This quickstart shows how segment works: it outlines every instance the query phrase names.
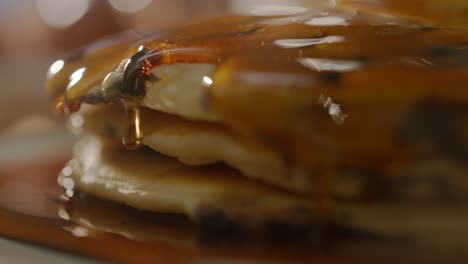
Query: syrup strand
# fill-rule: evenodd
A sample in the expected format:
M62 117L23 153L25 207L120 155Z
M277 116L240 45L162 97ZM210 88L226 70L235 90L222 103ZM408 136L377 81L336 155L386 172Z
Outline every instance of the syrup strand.
M141 123L140 112L139 108L135 106L130 107L132 108L127 109L127 122L128 126L126 134L122 138L122 142L125 147L130 150L137 149L142 143L143 136L143 132L141 127Z

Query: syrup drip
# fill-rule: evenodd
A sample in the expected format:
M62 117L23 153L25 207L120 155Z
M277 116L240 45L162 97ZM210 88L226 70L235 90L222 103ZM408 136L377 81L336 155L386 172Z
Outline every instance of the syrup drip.
M141 126L141 122L140 111L138 107L132 105L127 111L127 122L128 124L127 133L123 136L122 141L123 144L127 149L132 150L136 149L142 145L143 133Z
M127 121L127 132L122 138L122 142L125 147L130 150L136 149L142 145L143 135L141 124L140 110L136 101L144 95L144 84L147 79L150 78L153 65L146 56L149 50L143 46L141 46L136 54L131 57L127 64L123 78L122 90L122 96L126 98L121 100L126 109ZM129 109L126 105L130 105Z

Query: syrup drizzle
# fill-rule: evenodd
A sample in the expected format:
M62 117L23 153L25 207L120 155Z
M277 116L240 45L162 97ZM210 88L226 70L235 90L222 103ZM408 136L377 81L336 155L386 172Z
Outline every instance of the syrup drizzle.
M151 75L152 64L146 56L149 50L143 46L140 46L138 52L129 59L124 72L121 91L123 97L122 102L126 109L127 123L127 132L122 138L122 142L125 147L130 150L136 149L142 145L143 135L143 131L141 125L141 120L138 100L142 98L145 92L144 89L144 83Z
M145 93L144 86L145 81L151 76L151 70L153 67L153 63L151 63L148 57L149 49L143 46L140 46L137 53L130 57L126 64L122 79L121 88L121 95L125 97L129 97L133 99L137 98L141 98Z

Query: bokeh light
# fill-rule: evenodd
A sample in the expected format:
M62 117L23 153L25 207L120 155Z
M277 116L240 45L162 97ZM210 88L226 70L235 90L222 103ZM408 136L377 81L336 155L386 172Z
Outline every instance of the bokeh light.
M109 1L113 8L117 10L122 12L133 13L143 10L146 7L153 1L151 0L109 0Z
M40 16L46 24L52 27L61 28L67 27L76 22L87 12L90 4L90 0L63 0L59 1L51 0L37 0L36 5Z

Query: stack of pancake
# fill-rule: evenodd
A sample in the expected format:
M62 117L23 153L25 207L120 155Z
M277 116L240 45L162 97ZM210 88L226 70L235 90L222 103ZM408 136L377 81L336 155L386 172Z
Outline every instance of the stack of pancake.
M148 211L183 214L200 223L214 223L223 219L249 226L261 226L267 223L308 226L332 218L334 201L367 199L371 185L360 175L372 173L375 177L371 182L389 182L414 164L433 157L465 159L467 154L466 127L456 125L466 119L467 77L466 50L457 46L468 41L468 35L463 28L437 27L429 23L389 16L336 9L321 10L300 8L280 10L276 7L267 13L255 12L256 16L227 16L143 39L131 34L98 43L67 59L54 62L49 71L48 89L58 110L69 115L70 129L82 135L73 152L74 157L61 173L60 182L71 196L74 189ZM339 180L349 171L358 176ZM441 132L439 126L448 128Z

